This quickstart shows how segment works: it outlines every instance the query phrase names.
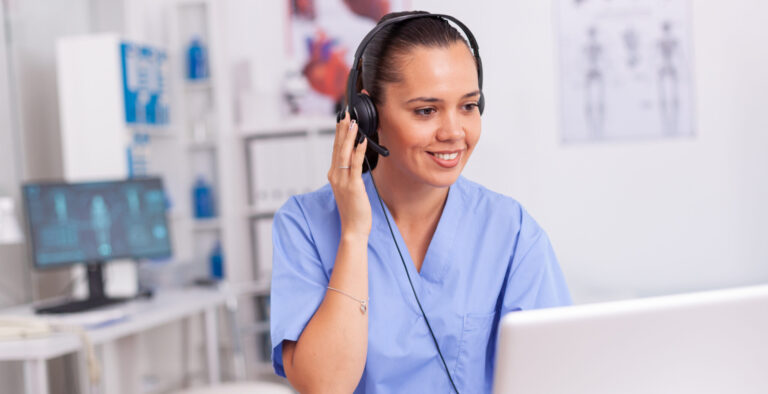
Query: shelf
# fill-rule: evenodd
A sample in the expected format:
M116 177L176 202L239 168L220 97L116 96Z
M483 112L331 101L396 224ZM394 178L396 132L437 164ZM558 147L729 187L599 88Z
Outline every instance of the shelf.
M201 141L189 142L187 146L189 150L193 151L197 151L214 150L218 148L218 143L214 140L210 140L208 141Z
M314 133L319 133L324 130L335 130L336 121L335 116L315 116L311 117L293 117L287 118L282 121L278 120L257 125L240 125L240 133L243 138L251 138L278 137L284 135L295 135L299 136Z
M178 211L171 210L166 213L168 221L181 221L187 218L187 216L182 213Z
M269 218L273 217L277 209L278 208L272 209L252 207L249 207L246 211L246 218L253 218L257 219L260 218Z
M175 0L176 7L177 6L204 6L208 5L209 0Z
M270 321L257 321L257 322L246 324L240 324L241 335L257 334L264 333L268 333L270 329Z
M270 290L271 280L272 279L269 278L258 281L238 282L225 282L221 289L227 293L237 296L252 295L259 295L268 294Z
M215 218L209 218L203 219L195 218L193 226L194 230L199 232L208 231L216 231L220 230L220 223L219 219L214 217Z
M173 130L165 128L157 128L151 127L147 128L140 126L128 126L133 131L148 135L150 139L160 138L163 139L172 139L178 137L177 133Z
M210 79L206 79L197 81L198 80L193 80L185 79L184 89L188 92L206 92L212 89L212 85Z
M143 388L141 393L148 394L165 393L175 389L182 386L184 382L184 379L164 379L157 377L144 377L142 384Z

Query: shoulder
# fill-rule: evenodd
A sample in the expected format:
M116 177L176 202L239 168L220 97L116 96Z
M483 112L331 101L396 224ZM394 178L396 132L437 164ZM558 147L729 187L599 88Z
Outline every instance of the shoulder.
M293 196L275 213L272 230L274 250L294 249L285 253L292 254L302 250L313 258L318 260L324 267L328 276L335 260L335 255L339 240L341 227L339 214L330 184L326 185L312 192Z
M317 190L307 193L292 196L276 211L275 216L276 219L288 216L300 215L309 220L328 215L338 214L337 208L332 190L328 183Z
M464 177L460 176L455 184L457 189L463 198L463 206L470 212L476 215L485 216L491 218L496 218L505 221L519 224L527 213L521 204L515 199L511 197L489 189L484 186L479 184Z
M282 228L288 230L285 234L296 234L297 231L303 234L308 241L314 244L333 244L331 237L340 233L340 222L337 205L330 185L326 185L312 192L292 196L275 212L273 227L273 232Z

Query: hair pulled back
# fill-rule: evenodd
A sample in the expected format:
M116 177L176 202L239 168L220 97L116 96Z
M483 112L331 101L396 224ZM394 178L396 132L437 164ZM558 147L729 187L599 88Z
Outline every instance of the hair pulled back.
M461 34L443 18L437 17L423 17L403 21L389 25L378 32L371 40L363 53L361 58L362 68L361 76L356 83L356 93L366 89L375 105L381 105L384 101L384 84L402 82L401 62L413 49L420 46L430 48L447 48L457 42L463 42L469 49L469 45ZM431 15L424 11L405 11L386 14L378 21L377 25L393 18L409 15ZM376 167L378 160L378 154L369 147L366 151L366 156L372 169ZM378 143L378 132L370 137ZM364 171L368 170L364 164Z

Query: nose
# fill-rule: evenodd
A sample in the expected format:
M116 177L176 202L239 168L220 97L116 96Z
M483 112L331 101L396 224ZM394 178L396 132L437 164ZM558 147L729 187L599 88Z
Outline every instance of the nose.
M465 133L460 115L452 111L444 111L441 124L436 136L439 141L449 141L463 139L465 135Z

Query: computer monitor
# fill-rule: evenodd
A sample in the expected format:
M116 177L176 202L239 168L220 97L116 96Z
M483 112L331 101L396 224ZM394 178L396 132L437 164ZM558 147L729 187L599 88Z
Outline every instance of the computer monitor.
M104 290L102 264L115 259L133 259L169 257L172 253L170 234L166 218L166 200L161 178L148 177L123 180L75 183L53 182L23 184L22 190L30 240L32 260L37 269L47 269L79 264L87 264L89 287L89 298L81 307L86 309L119 301L107 298Z
M708 394L722 393L759 394L768 392L768 285L578 306L509 313L501 321L494 379L494 393L514 394L559 393L580 394L685 393Z

